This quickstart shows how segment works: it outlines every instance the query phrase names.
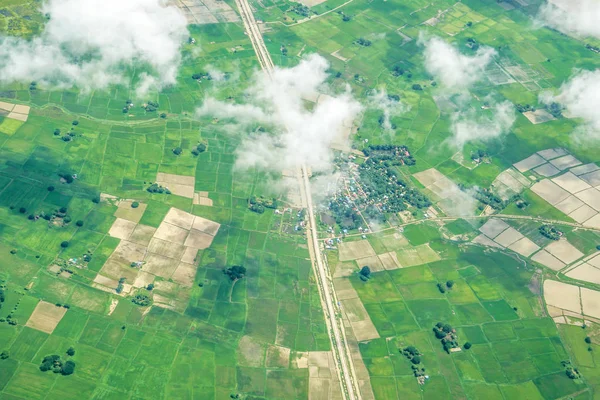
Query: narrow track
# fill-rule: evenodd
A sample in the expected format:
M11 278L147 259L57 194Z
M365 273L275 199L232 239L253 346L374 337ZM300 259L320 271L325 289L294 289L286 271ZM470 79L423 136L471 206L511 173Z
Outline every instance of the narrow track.
M340 383L343 397L348 400L360 400L362 397L359 389L351 353L347 343L344 326L341 317L341 312L327 265L323 260L319 243L317 227L313 209L308 170L305 164L298 169L298 177L302 200L307 209L309 226L307 232L308 245L314 273L317 280L321 302L323 308ZM236 4L239 10L244 25L261 67L271 78L274 66L249 4L247 0L236 0Z

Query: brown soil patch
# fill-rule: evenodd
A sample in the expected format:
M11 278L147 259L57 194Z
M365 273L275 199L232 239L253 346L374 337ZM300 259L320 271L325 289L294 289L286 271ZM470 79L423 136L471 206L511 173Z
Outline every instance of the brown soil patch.
M505 247L507 247L524 237L522 234L515 229L511 227L507 229L495 238L494 241Z
M67 309L63 307L58 307L55 305L41 300L37 305L26 324L26 326L51 334L54 330L67 311Z
M120 301L116 299L112 299L111 302L110 307L109 305L109 310L108 314L109 316L113 313L117 306L119 302Z
M265 350L264 345L253 338L246 335L241 338L238 344L237 354L238 356L238 363L240 366L257 367L264 367Z
M580 288L577 286L551 280L546 280L544 283L544 297L548 305L577 313L581 313L580 292Z
M545 200L552 205L556 205L566 199L570 196L569 192L563 189L559 186L548 179L545 179L532 186L531 190L541 197Z
M133 201L129 200L124 200L119 202L118 207L113 216L133 222L137 224L141 219L147 207L147 204L139 203L139 207L133 209L132 205Z
M210 235L215 236L220 228L220 224L202 217L196 216L193 222L192 228L206 233Z
M354 260L371 256L375 256L376 254L370 243L366 240L359 240L361 241L347 242L340 243L338 247L339 251L339 257L340 261L345 261Z
M164 222L177 226L186 230L191 229L194 219L194 215L176 208L171 208L168 212L163 221Z
M147 287L150 283L153 283L155 279L155 275L153 275L144 271L140 271L133 284L134 287L139 288L143 288Z
M146 261L141 270L164 278L169 279L177 267L180 261L166 257L155 254L149 254L145 261Z
M138 269L130 267L132 262L138 262L144 260L146 253L146 248L135 243L124 240L122 240L104 265L100 271L102 275L115 279L118 279L124 277L129 281L134 281L137 275Z
M176 175L172 174L158 173L157 176L156 183L169 189L173 194L184 197L194 199L195 178L191 176Z
M181 284L182 286L191 287L194 283L196 272L196 268L193 264L189 264L184 262L180 262L178 266L174 272L171 278L174 281Z
M186 246L199 249L205 249L209 247L212 243L214 236L195 229L192 229L189 233L189 235L186 240L185 243Z
M518 171L522 173L534 168L547 162L541 156L537 154L533 154L533 155L512 165L518 170Z
M581 288L581 296L583 308L583 313L592 317L600 318L600 292L592 290L585 288Z
M184 254L182 255L181 260L182 262L190 264L195 264L198 253L198 249L191 247L186 247L185 250Z
M30 106L22 105L15 105L12 111L17 113L24 114L29 114L30 110Z
M106 287L114 290L118 285L118 281L114 279L109 278L102 275L98 274L93 281L93 282Z
M188 236L188 230L170 224L163 221L156 232L154 237L164 240L175 243L183 244Z
M48 267L48 271L52 273L58 274L60 272L61 268L60 266L53 264Z
M507 229L510 228L508 224L502 220L493 218L491 218L483 225L478 230L487 236L492 239L499 235Z
M209 198L205 197L200 197L196 195L194 195L194 199L193 204L197 205L208 206L212 207L213 205L213 200Z
M583 264L568 272L565 275L571 278L592 283L600 285L600 270L594 267L587 263L583 263Z
M383 264L381 262L378 256L374 255L376 256L372 256L358 259L356 262L358 268L362 268L364 266L369 266L372 272L376 272L384 270Z
M127 240L130 236L136 227L136 223L121 218L117 218L114 222L109 231L109 235L120 239Z
M533 124L538 124L554 120L555 118L550 113L543 109L539 109L535 111L529 111L521 113Z
M334 278L333 282L335 289L336 295L339 300L343 300L357 298L358 294L348 279L340 278Z
M382 254L378 256L380 261L382 265L385 270L391 270L401 268L401 266L397 258L397 256L395 252L390 252Z
M14 104L9 103L0 101L0 110L11 111L12 111L15 106Z
M130 234L129 241L130 241L143 246L148 246L151 240L157 229L149 226L138 224L135 228L131 235Z
M26 122L28 118L28 115L24 114L17 113L13 111L8 114L7 118L18 120L24 122Z
M531 257L531 261L532 260L539 263L555 271L558 271L565 267L565 264L563 263L555 257L545 250L542 249Z
M564 264L569 264L575 261L584 256L585 255L572 245L565 239L560 239L562 240L555 241L548 245L545 249L547 251L557 258L561 260Z
M288 368L290 361L290 356L291 352L289 348L277 346L270 345L267 350L266 363L266 368Z
M509 249L514 251L526 257L528 257L539 249L539 246L532 241L526 237L524 237L511 245L510 244Z
M566 214L570 214L584 205L583 201L574 196L569 196L569 197L554 206L561 211Z
M179 260L183 255L185 251L185 246L176 243L172 243L158 238L152 238L148 247L148 251L152 253Z

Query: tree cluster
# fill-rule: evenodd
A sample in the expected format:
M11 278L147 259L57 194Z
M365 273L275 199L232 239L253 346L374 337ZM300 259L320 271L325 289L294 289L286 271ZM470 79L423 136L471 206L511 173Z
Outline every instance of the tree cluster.
M197 80L203 79L210 80L212 79L211 75L209 73L205 72L198 72L200 73L195 73L192 75L192 79Z
M158 109L159 105L157 102L152 101L148 101L144 107L144 108L146 111L147 112L154 112Z
M564 108L558 103L557 102L553 102L545 107L548 109L546 110L556 118L561 118L562 116L562 112Z
M581 375L580 374L579 370L572 365L570 361L562 361L562 364L565 369L565 372L567 376L571 379L579 379Z
M357 44L364 47L368 47L371 46L372 42L369 40L361 37L354 42Z
M137 305L142 306L148 306L151 304L151 300L149 296L141 293L137 293L132 299L132 302Z
M224 274L228 276L229 276L230 280L234 281L240 279L244 277L246 273L246 268L242 266L236 265L233 266L228 268L224 270Z
M437 284L438 290L442 293L446 293L447 290L451 290L453 288L454 284L455 283L451 280L449 280L445 283L439 283Z
M308 17L310 14L310 8L306 6L301 4L296 4L292 9L293 12L299 15L304 17Z
M451 349L459 347L458 343L458 339L456 334L456 330L448 324L446 324L439 322L433 327L433 331L437 339L441 339L440 340L444 349L448 353L450 353Z
M260 214L264 213L266 207L267 208L272 209L276 209L278 204L276 198L266 198L262 196L257 197L253 195L249 200L248 208L252 211Z
M64 361L60 356L55 354L44 357L41 364L39 368L43 372L51 370L55 373L59 373L62 375L69 375L73 374L76 365L74 361L70 360ZM74 355L74 349L73 352Z
M545 224L539 227L539 233L549 239L556 241L558 241L562 235L562 232L558 230L552 225L548 224Z
M205 151L206 151L207 146L203 143L199 143L191 152L194 156L197 156Z
M118 285L116 289L115 288L116 293L121 294L124 288L124 284L127 278L121 277L118 282Z
M168 189L164 187L159 185L156 183L152 183L146 190L151 193L157 193L161 194L163 193L167 194L171 194L171 191Z

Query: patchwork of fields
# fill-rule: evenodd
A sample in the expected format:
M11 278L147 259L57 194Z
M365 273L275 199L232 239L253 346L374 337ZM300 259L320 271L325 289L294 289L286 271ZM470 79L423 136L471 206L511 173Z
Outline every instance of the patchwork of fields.
M177 52L178 68L170 85L138 91L153 66L137 66L137 59L117 66L124 78L100 90L27 78L0 85L0 399L344 399L305 236L305 214L294 173L265 172L260 161L241 169L239 159L263 161L261 151L284 148L270 109L254 120L248 115L261 113L248 102L256 92L258 61L234 1L170 0L189 25ZM600 171L597 148L572 138L581 121L540 99L559 88L575 70L598 68L598 39L579 39L531 24L544 0L389 0L376 2L365 0L251 0L251 5L274 63L281 68L297 66L304 55L316 53L328 61L325 93L302 97L301 119L322 105L324 122L340 98L353 98L364 107L355 118L341 122L343 134L319 154L347 160L352 169L382 156L385 179L374 191L393 184L408 188L401 196L427 195L426 207L412 203L393 214L380 199L364 209L355 228L341 230L341 223L321 221L319 234L326 256L347 340L358 386L365 400L412 399L593 399L600 393L600 282ZM427 66L424 48L429 37L438 37L466 60L479 56L478 49L490 47L490 61L479 70L480 80L458 83L454 93ZM0 0L0 34L25 38L37 36L53 17L31 0ZM325 189L338 171L332 162L331 171L311 171L319 207L326 210ZM53 355L76 364L74 374L40 369L45 357ZM210 98L233 115L219 118L195 111ZM494 123L502 104L509 104L515 120L507 130ZM470 118L485 125L465 124L473 137L456 147L456 127ZM367 152L371 145L395 145L391 158ZM561 232L557 241L543 235L539 229L546 222ZM290 86L310 86L312 77L308 74ZM93 48L71 66L97 56ZM268 138L254 143L248 151L246 138ZM228 268L246 268L240 278ZM384 218L373 221L371 206ZM152 32L137 26L136 35ZM270 200L256 208L256 198Z

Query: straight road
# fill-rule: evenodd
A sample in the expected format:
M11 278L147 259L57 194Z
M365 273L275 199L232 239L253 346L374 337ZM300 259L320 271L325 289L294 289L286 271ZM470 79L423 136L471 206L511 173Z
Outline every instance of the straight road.
M358 385L352 357L347 342L335 291L327 266L323 259L319 244L317 227L313 209L308 170L306 164L299 167L298 176L302 199L307 208L308 220L308 229L307 234L309 251L315 276L318 282L319 293L325 316L340 382L343 396L348 400L358 400L362 398ZM249 4L247 0L236 0L236 4L240 12L245 28L262 69L271 77L274 66Z

